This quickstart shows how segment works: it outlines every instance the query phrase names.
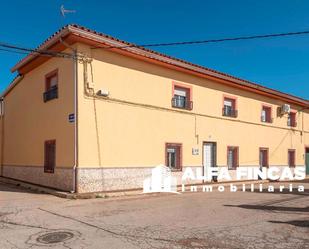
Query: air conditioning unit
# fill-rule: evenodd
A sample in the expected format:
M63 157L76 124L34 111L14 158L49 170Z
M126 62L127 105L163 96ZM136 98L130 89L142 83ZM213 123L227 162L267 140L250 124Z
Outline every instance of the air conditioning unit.
M291 109L289 104L286 104L282 105L280 109L281 111L281 115L282 115L290 113L290 109Z

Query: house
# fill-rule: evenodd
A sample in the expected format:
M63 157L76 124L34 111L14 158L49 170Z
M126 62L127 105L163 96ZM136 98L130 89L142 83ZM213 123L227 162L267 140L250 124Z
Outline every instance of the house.
M29 54L11 69L19 74L3 93L1 103L1 176L20 180L67 191L81 192L110 191L142 188L144 179L150 177L152 168L163 163L171 169L173 177L179 177L183 169L188 166L204 169L210 166L227 167L232 173L237 167L248 166L306 166L309 175L309 101L225 74L131 44L77 25L67 25L50 37L38 47L38 51Z

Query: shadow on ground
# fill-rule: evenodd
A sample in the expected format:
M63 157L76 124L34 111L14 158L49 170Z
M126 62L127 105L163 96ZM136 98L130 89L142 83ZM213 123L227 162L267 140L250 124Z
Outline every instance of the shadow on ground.
M20 186L21 185L15 185L11 184L3 183L0 182L0 194L1 196L1 192L11 192L20 193L37 194L42 194L42 193L34 191L29 189L29 190L25 188Z
M251 193L257 194L278 195L282 195L286 194L291 195L291 197L287 197L280 199L275 199L264 203L252 204L228 205L223 205L226 207L233 207L247 209L267 211L282 212L309 213L309 206L303 207L299 207L280 205L281 203L289 201L293 201L297 199L305 198L309 197L309 189L305 187L304 191L300 192L298 190L298 185L307 184L309 181L307 178L306 180L289 182L270 182L264 187L262 192L257 189ZM300 221L294 220L296 221L291 221L291 225L298 225L300 226L304 224L308 224L308 221ZM274 192L267 191L268 185L273 185L276 184ZM278 190L280 185L284 185L286 188L282 191ZM293 184L292 192L289 188L290 184ZM276 222L275 220L271 222ZM296 187L293 186L296 184Z
M270 220L272 221L267 221L271 223L282 224L287 224L299 227L302 227L309 228L309 220L299 220L283 221L276 221Z
M230 207L235 207L247 209L263 210L274 211L279 211L296 212L309 212L309 206L305 207L289 207L281 206L263 205L249 205L243 204L245 205L225 205L223 206Z

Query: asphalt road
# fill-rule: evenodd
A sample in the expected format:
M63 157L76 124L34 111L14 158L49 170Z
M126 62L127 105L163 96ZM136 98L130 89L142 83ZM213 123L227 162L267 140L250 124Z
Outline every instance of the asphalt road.
M0 184L0 249L14 248L51 248L101 248L113 249L132 248L152 248L161 249L188 248L199 249L204 248L219 249L253 249L257 248L270 249L284 248L303 249L309 248L309 181L301 183L293 183L294 187L301 185L305 186L305 192L299 194L296 189L292 192L258 193L244 192L229 193L230 191L206 193L201 192L176 195L140 196L120 198L81 200L73 200L63 199L49 195L30 192L21 188L8 185Z

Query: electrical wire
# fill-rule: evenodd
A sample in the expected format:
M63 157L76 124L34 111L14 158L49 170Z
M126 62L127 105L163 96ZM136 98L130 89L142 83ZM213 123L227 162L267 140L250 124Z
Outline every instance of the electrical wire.
M232 41L246 40L261 39L270 38L283 37L292 36L305 35L309 34L309 31L298 31L300 32L277 33L260 35L244 36L234 37L215 39L204 40L186 41L166 43L157 43L141 44L139 45L135 44L131 44L123 46L118 46L96 47L91 48L93 49L97 49L101 48L106 49L118 48L123 49L123 48L144 47L156 47L171 46L188 45L199 44L216 43ZM48 50L35 49L27 48L2 42L0 42L0 47L3 47L7 49L14 49L12 50L8 50L0 49L4 51L17 53L17 51L22 51L37 54L39 55L50 56L68 58L74 58L74 55L69 53L52 51ZM23 53L26 54L28 53Z
M309 34L309 31L301 31L297 32L279 33L278 33L259 35L245 36L214 39L205 40L185 41L177 42L165 43L141 44L139 45L133 44L122 46L110 46L105 48L108 49L115 48L119 48L142 47L155 47L170 46L189 45L198 44L215 43L231 41L247 40L260 39L268 38L281 37L294 36L301 35L305 35ZM96 47L93 49L98 48L102 48L100 47Z
M0 48L0 51L7 52L15 53L20 54L25 54L26 55L30 53L25 52L12 50L8 49Z
M6 43L0 42L0 47L4 47L1 49L3 51L12 52L23 51L25 55L30 53L42 55L47 56L57 57L68 58L73 58L74 56L74 55L69 53L52 51L48 50L32 49L14 45ZM4 49L8 49L6 50ZM13 50L10 50L11 49Z

